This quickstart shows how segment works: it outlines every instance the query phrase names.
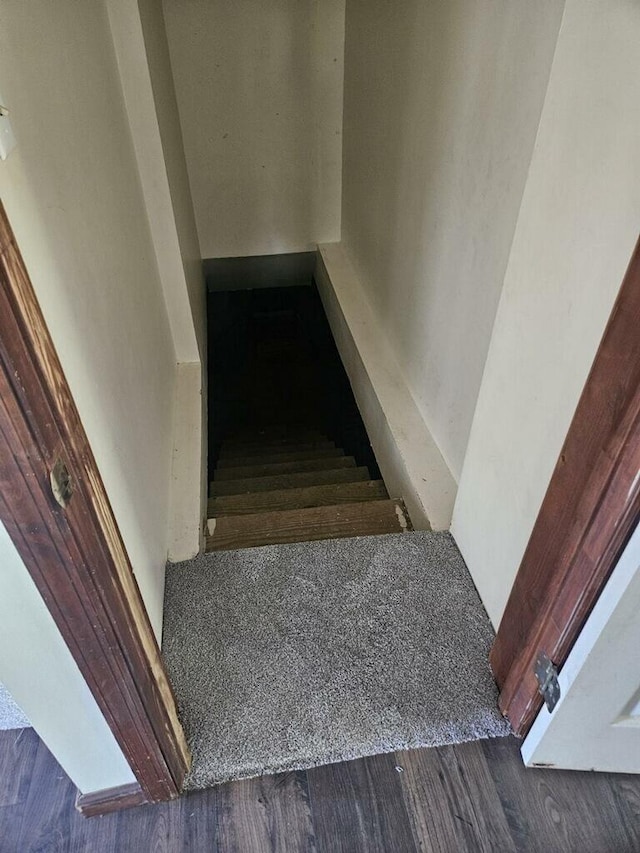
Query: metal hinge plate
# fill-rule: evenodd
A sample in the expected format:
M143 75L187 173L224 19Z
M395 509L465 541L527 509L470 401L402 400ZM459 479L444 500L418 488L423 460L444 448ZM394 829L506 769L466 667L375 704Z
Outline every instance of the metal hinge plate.
M556 667L545 653L541 652L538 656L535 667L535 675L539 686L538 688L545 701L546 706L549 711L553 711L560 697L560 686L558 680L558 673Z

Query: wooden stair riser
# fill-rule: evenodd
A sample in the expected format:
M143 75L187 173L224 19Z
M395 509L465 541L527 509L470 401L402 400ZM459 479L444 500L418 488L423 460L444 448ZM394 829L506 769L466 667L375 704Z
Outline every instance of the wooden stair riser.
M386 499L388 495L383 482L379 480L350 483L333 484L280 490L214 498L209 500L208 509L208 518L215 518L230 515L255 514L255 513L322 506L335 506L341 503L350 503Z
M309 442L262 444L255 444L239 445L229 448L223 443L218 456L219 461L233 459L240 457L257 457L263 455L271 455L282 453L336 449L334 441L324 440L325 441Z
M397 501L381 500L331 506L234 516L225 516L215 520L214 533L207 538L207 550L232 550L270 544L277 544L404 532L409 527L402 507Z
M344 483L350 483L370 480L370 473L366 467L351 467L347 468L276 475L263 477L216 481L210 484L210 494L212 498L219 496L244 494L258 492L279 490L329 484Z
M255 465L276 464L289 462L310 461L315 459L334 458L344 457L344 450L336 448L328 448L324 449L313 449L304 451L292 452L287 452L241 457L231 457L218 460L216 470L225 470L240 467L248 467Z
M287 443L305 443L326 440L326 435L316 430L307 429L295 430L277 430L267 430L263 433L254 431L250 431L226 438L224 442L225 446L231 448L245 444L263 445Z
M331 457L324 459L316 459L304 461L289 462L261 465L239 466L227 469L216 469L214 473L214 482L226 480L252 478L281 474L296 473L344 468L356 467L355 459L351 456L337 458Z

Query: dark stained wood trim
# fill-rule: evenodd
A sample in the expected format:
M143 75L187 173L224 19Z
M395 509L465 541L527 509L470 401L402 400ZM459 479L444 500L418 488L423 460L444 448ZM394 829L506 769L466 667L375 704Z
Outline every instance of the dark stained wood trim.
M518 735L525 735L542 704L534 674L535 659L542 650L560 669L640 518L640 240L636 247L547 490L506 607L491 654L491 665L501 690L500 706Z
M50 336L5 213L0 202L0 516L124 754L148 803L178 797L190 760L172 689L103 483ZM72 496L65 510L54 500L49 474L60 459L70 474Z
M148 799L138 782L120 786L86 794L78 794L76 801L76 809L85 817L90 817L108 814L148 803Z

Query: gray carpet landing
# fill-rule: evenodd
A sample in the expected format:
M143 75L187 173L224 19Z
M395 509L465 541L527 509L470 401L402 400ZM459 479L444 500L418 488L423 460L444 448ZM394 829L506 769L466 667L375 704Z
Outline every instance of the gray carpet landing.
M493 632L459 552L449 533L412 533L272 546L203 555L167 569L163 650L194 759L186 787L194 790L232 779L303 768L394 750L446 744L507 734L510 729L496 707L497 692L487 663Z

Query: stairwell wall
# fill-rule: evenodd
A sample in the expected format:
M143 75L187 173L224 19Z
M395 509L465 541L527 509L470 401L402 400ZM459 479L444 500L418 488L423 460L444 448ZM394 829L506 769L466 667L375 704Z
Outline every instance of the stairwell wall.
M206 258L275 254L311 250L320 242L340 239L343 54L344 50L344 0L275 0L269 3L238 3L233 0L163 0L181 126L202 254Z
M471 3L460 0L408 1L399 7L384 0L346 0L342 240L365 298L386 338L416 408L456 482L459 477L546 88L564 2L558 0L539 2L492 0ZM396 418L395 433L404 428L396 413L388 412L389 419Z
M154 248L176 354L170 518L168 552L170 560L179 561L193 557L201 548L203 523L206 512L207 404L206 395L206 293L191 193L187 172L161 0L106 0L123 91Z
M548 88L494 328L456 502L452 530L494 625L498 626L538 512L638 236L640 217L640 115L637 108L640 61L640 6L627 0L567 0Z

